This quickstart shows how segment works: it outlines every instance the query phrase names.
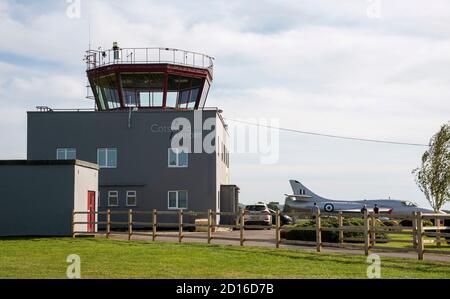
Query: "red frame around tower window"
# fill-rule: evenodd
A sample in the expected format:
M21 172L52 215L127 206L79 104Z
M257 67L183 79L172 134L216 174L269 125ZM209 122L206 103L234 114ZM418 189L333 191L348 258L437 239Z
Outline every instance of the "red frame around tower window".
M186 110L186 108L179 108L167 107L167 101L168 81L169 75L176 75L202 79L202 84L194 108L198 110L206 79L211 85L212 75L210 71L206 69L196 68L192 67L168 64L117 64L115 65L110 65L93 69L87 71L87 76L92 87L95 80L95 78L112 74L115 74L116 78L116 86L118 93L121 107L115 109L123 109L127 108L124 100L120 73L132 72L139 73L139 72L152 73L157 72L164 73L163 96L163 106L153 107L140 107L140 102L138 107L148 109L173 109ZM98 110L101 110L98 100L98 95L94 87L92 88L94 96L95 97Z

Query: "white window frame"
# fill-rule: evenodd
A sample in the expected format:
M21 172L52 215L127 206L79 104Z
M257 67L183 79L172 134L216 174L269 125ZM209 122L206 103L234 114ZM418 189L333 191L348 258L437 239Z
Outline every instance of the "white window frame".
M97 163L101 169L113 169L117 168L118 162L118 149L116 148L97 148ZM115 150L116 154L116 161L115 166L109 166L108 163L108 151L110 151L111 150ZM104 166L100 165L100 161L99 157L100 153L100 150L105 150L106 155L105 157L105 161L106 165Z
M59 160L68 160L67 155L67 154L69 150L73 150L75 153L75 160L77 156L77 152L76 148L57 148L56 151L56 159ZM60 151L64 151L64 159L58 159L58 152Z
M118 207L119 205L119 192L117 191L111 190L113 191L108 191L108 206L111 207ZM117 203L116 205L112 205L110 201L111 196L112 197L116 197L117 199ZM116 195L114 196L111 194L115 193Z
M171 210L187 210L188 208L188 190L169 190L167 194L167 199L168 209ZM182 208L179 208L179 192L186 192L186 207ZM170 207L170 193L176 193L176 207Z
M137 192L135 191L127 191L126 194L126 206L133 206L133 207L137 206ZM135 203L133 204L129 204L129 199L130 197L134 197L135 199ZM135 195L130 195L133 194Z
M168 167L171 168L187 168L189 164L189 154L187 149L185 148L169 148L168 151ZM186 155L186 165L180 165L179 158L181 152L184 152ZM176 157L176 165L171 165L170 160L171 151L173 151L175 153Z

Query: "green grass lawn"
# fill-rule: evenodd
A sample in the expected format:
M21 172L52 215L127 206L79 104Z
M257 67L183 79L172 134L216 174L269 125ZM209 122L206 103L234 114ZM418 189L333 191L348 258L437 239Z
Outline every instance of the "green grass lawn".
M0 239L0 278L65 278L67 264L66 259L69 254L78 254L81 258L81 278L366 278L367 265L365 256L359 255L321 254L294 250L197 244L178 244L137 241L118 241L99 238L34 238L30 239ZM381 278L450 278L450 263L419 261L411 259L402 259L382 258Z
M378 243L377 246L392 248L409 248L413 251L412 239L413 241L412 235L398 234L393 233L395 234L388 234L389 238L393 240L388 243ZM439 247L435 244L425 244L424 246L425 250L428 250L428 252L432 252L433 250L444 251L448 251L450 255L450 243L449 245L443 237L442 240L441 247ZM427 241L431 241L435 239L436 238L424 236L424 240ZM411 241L407 243L403 242L394 242L397 240L402 240Z

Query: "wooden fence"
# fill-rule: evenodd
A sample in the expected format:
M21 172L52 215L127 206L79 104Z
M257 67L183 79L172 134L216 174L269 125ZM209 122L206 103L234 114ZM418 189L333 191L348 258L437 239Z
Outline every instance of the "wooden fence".
M113 225L120 225L127 229L128 241L134 236L149 236L154 241L159 237L174 237L174 235L163 234L157 228L178 228L178 242L181 243L185 237L185 229L206 227L206 237L191 234L187 237L206 239L207 243L211 244L212 240L233 240L238 241L242 247L246 241L259 242L270 242L270 239L245 239L245 230L254 229L271 228L275 230L273 238L276 248L280 248L280 244L291 244L315 246L317 252L321 252L322 248L327 246L334 247L354 248L363 250L365 255L369 255L371 250L386 250L398 252L415 250L419 260L423 259L425 253L445 254L450 255L450 251L425 249L425 244L436 244L437 249L447 242L445 238L450 238L450 233L444 232L450 230L450 227L441 225L441 220L450 219L450 214L428 214L416 213L402 219L411 220L412 227L398 225L390 226L379 225L377 219L388 215L375 214L366 212L360 215L353 213L341 213L336 214L324 213L289 213L293 216L312 220L313 225L306 227L295 226L296 231L315 231L315 241L281 240L281 225L280 210L275 213L275 225L244 225L244 213L217 212L210 210L206 212L178 211L135 211L131 210L125 211L108 211L94 212L73 211L72 236L88 234L92 235L99 232L75 231L76 225L106 225L105 233L107 239L111 236ZM227 228L233 230L239 230L239 239L219 236L212 233L218 228ZM339 243L322 242L322 232L338 232ZM379 238L378 235L384 233L389 234L410 235L412 240L395 240L387 238ZM363 226L344 226L345 217L352 218L363 217ZM235 223L230 225L215 223L216 216L230 216L235 218ZM207 224L195 224L185 222L185 216L198 217L207 217ZM322 225L322 219L337 218L338 227L326 227ZM96 215L95 222L83 221L76 221L76 215ZM158 222L158 216L170 215L177 218L177 222L170 223L166 222ZM411 248L379 246L390 242L399 243L411 243ZM150 220L145 222L141 221L135 221L132 216L145 215L150 216ZM112 215L125 215L127 221L112 221ZM151 228L150 232L135 230L134 226L143 226ZM346 233L361 233L363 237L344 237ZM430 219L435 221L434 226L424 226L424 221ZM98 215L106 216L106 221L98 221ZM434 237L432 241L424 239ZM360 244L350 243L348 242L360 242Z
M76 225L105 225L105 234L108 239L111 234L113 225L119 225L127 227L128 240L131 240L133 235L140 236L150 236L154 242L159 237L173 237L173 235L159 233L158 228L178 228L178 239L180 244L185 237L185 229L194 228L206 228L206 240L209 245L213 239L220 240L238 240L242 247L246 241L261 242L266 242L271 240L263 239L257 239L245 240L245 229L265 229L270 228L275 229L275 244L278 249L281 242L280 233L281 229L280 214L280 210L275 213L276 225L244 225L244 213L217 212L210 210L206 212L201 212L185 211L181 210L177 211L159 211L155 210L149 211L135 211L131 210L125 211L112 211L108 209L107 211L96 212L74 211L72 223L72 235L74 238L78 235L91 235L98 232L80 231L75 230ZM212 233L218 228L227 228L233 230L240 230L239 239L226 237L216 236ZM75 221L76 215L88 215L86 214L102 215L106 215L106 221L97 221L93 222L85 221ZM230 216L235 218L235 224L229 225L215 223L216 216ZM186 223L184 220L186 216L201 217L207 218L207 224L200 224ZM177 216L177 222L158 222L158 216L171 216ZM137 215L151 215L151 220L147 222L135 221L132 217ZM112 215L127 215L127 221L112 221ZM135 225L144 226L151 228L151 232L144 232L134 230ZM205 239L205 237L199 236L189 235L189 238L200 238Z

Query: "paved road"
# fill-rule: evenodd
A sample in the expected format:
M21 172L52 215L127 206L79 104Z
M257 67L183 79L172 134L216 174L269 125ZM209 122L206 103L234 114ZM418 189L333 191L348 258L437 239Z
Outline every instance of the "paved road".
M275 230L246 230L244 234L245 246L275 247ZM239 246L240 231L234 231L230 232L217 232L213 233L213 237L212 244L231 245ZM190 243L207 243L207 234L203 232L184 232L183 242ZM392 252L388 251L372 250L372 252L385 257L408 258L417 259L417 253L413 252ZM334 253L355 254L359 255L364 254L363 249L351 249L335 247L324 247L322 252L329 253ZM178 232L172 231L174 232L158 232L157 241L164 242L178 242ZM450 262L450 251L448 255L433 254L429 253L424 256L424 260ZM315 247L302 245L297 245L281 244L280 248L287 248L315 252ZM151 236L132 235L132 240L151 240ZM110 238L123 240L127 238L127 234L112 234Z

